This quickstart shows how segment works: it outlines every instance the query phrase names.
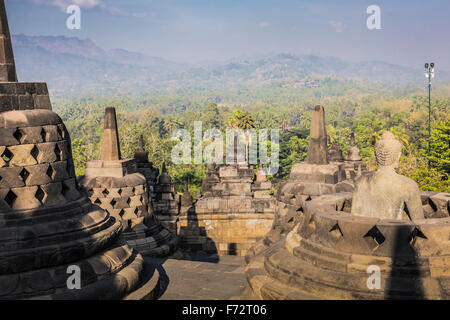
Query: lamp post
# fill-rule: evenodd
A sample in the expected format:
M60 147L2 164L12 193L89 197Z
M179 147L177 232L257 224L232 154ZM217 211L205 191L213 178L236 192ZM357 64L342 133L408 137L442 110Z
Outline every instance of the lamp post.
M434 68L435 64L433 63L426 63L425 66L426 71L425 72L425 76L427 77L428 81L428 107L429 111L428 128L429 137L428 152L429 157L431 154L431 148L430 150L431 142L431 79L434 78ZM430 166L430 162L429 160L429 164Z

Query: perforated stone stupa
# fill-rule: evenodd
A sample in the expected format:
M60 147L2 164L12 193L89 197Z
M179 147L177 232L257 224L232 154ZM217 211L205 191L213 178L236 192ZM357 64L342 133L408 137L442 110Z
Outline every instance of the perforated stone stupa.
M354 193L337 193L320 196L306 203L294 228L286 237L273 244L263 253L250 258L246 271L248 286L242 298L263 299L450 299L450 194L432 194L425 192L419 194L417 186L410 180L397 175L394 171L401 153L401 144L389 133L385 133L375 148L379 169L376 173L359 179ZM376 270L380 272L379 282L370 278ZM391 212L404 211L400 218ZM440 218L423 218L427 216Z
M80 183L88 194L91 201L122 221L124 228L122 236L129 245L145 255L152 256L167 256L176 248L177 238L162 226L153 214L150 202L147 181L145 177L139 173L134 159L121 159L115 109L110 107L105 110L104 132L103 136L101 160L89 161L86 165L86 174L79 179Z
M306 162L296 164L292 167L289 179L282 184L276 193L276 199L275 216L271 230L265 235L263 239L250 249L246 258L248 260L253 256L259 254L265 250L271 245L287 235L298 222L302 213L304 206L307 202L324 194L353 191L354 187L354 181L347 178L344 164L340 162L330 162L327 144L327 138L325 118L325 112L323 106L316 106L313 111L310 132L310 139L307 158Z
M69 135L60 117L53 112L45 83L19 83L17 79L4 1L0 0L0 190L0 299L119 299L128 297L139 298L150 297L155 293L158 281L157 273L151 278L154 270L147 265L140 254L117 241L121 231L121 223L107 212L95 206L81 193L76 181ZM69 290L67 284L69 266L78 266L81 272L81 290Z

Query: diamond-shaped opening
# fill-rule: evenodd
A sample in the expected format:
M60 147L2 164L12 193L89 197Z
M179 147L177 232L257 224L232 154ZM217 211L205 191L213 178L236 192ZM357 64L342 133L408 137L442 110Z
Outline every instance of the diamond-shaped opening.
M128 198L126 202L127 202L128 206L131 202L131 198Z
M48 176L49 177L53 179L53 174L55 171L51 165L49 165L47 170L46 173Z
M98 197L94 202L94 204L96 204L100 205L101 203L100 199Z
M368 244L371 249L374 250L380 246L385 240L385 238L378 228L375 225L373 228L368 231L364 237L364 238Z
M141 194L140 199L140 201L143 202L143 196Z
M46 132L44 128L42 128L40 134L42 138L42 141L45 142L46 142Z
M58 145L59 144L56 144L54 150L54 152L56 156L56 161L61 161L61 151Z
M87 190L88 196L91 197L93 195L94 191L91 187L90 189Z
M342 238L343 236L343 234L338 224L337 223L329 230L329 234L336 240L338 240Z
M119 216L122 218L125 213L125 212L122 208L120 212L119 211Z
M39 200L42 204L43 202L43 198L44 200L45 195L44 191L40 188L42 187L38 187L38 190L36 191L35 198Z
M5 200L5 201L9 206L10 207L12 208L14 203L17 198L17 197L14 192L10 190L7 194L4 200Z
M105 188L102 192L102 194L105 196L103 197L107 197L109 195L109 191L106 189Z
M57 132L60 138L63 139L63 133L60 127L58 126L57 128Z
M24 182L26 182L26 181L30 174L30 172L24 168L23 169L19 174Z
M14 155L13 154L8 148L5 148L5 150L2 155L2 159L5 161L6 165L9 165L10 160L12 159Z
M117 202L115 199L112 199L110 203L113 208Z
M39 154L39 150L36 145L35 145L31 151L30 153L33 157L36 161L37 159Z
M137 208L135 208L134 213L135 214L137 215L139 213L139 209Z
M15 132L13 134L14 138L20 143L21 143L21 138L23 137L23 133L22 132L18 127Z
M118 192L119 195L122 195L122 191L123 193L122 189L119 189Z
M416 242L421 240L422 239L428 239L422 232L422 231L416 228L415 228L412 233L410 237L410 241L409 242L411 246L413 246L417 243Z
M132 193L135 193L136 190L134 186L132 189Z

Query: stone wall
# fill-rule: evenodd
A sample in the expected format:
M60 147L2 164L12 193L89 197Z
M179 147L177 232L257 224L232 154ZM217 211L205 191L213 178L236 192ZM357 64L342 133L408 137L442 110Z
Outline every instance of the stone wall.
M268 194L272 184L260 175L255 182L253 169L244 166L230 165L221 167L217 172L215 168L210 168L207 181L204 185L204 196L197 201L190 211L182 208L178 218L177 229L182 247L187 250L196 251L203 251L209 253L216 253L220 255L245 255L250 248L270 230L273 222L275 203L274 198Z

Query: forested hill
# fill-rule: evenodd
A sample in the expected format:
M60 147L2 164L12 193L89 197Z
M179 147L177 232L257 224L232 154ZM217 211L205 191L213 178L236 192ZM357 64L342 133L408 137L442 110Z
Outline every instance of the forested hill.
M188 64L172 62L162 58L152 57L122 49L104 50L89 39L79 39L74 37L52 36L35 36L15 35L12 40L16 58L18 73L21 81L46 81L54 94L59 95L91 93L103 95L114 93L139 93L154 90L182 90L196 93L208 90L230 91L238 87L245 89L269 85L272 86L298 88L315 88L321 85L321 79L329 77L387 83L423 82L423 70L419 67L415 69L391 64L379 61L357 62L349 62L337 58L312 55L301 56L289 54L277 54L263 58L233 59L226 62L193 66ZM438 77L442 80L450 80L450 73L439 72Z

